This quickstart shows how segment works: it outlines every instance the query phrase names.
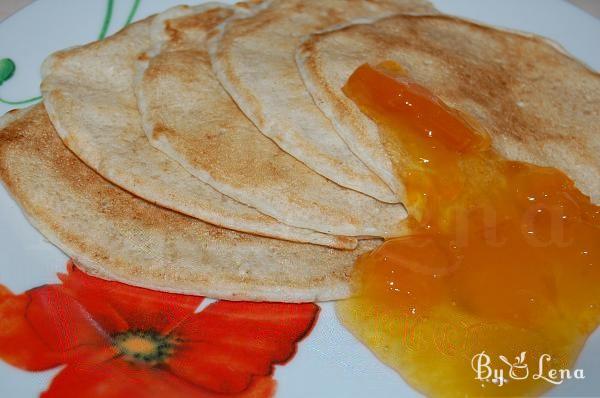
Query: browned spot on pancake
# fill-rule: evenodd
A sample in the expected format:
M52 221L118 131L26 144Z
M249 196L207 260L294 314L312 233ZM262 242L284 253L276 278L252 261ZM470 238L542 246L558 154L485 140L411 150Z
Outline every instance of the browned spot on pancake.
M180 31L172 26L173 24L173 20L169 20L165 22L165 30L164 28L165 33L169 36L171 41L175 42L179 42L181 39L181 35Z
M229 8L223 8L220 7L208 10L205 12L170 21L168 21L167 28L180 31L186 31L192 29L194 30L205 31L212 29L229 17L233 15L234 11Z

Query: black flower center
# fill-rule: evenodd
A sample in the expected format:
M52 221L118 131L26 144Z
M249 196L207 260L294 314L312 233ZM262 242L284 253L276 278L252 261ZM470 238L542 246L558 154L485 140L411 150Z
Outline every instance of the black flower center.
M132 362L141 362L152 365L160 364L171 356L175 347L175 341L171 337L161 335L153 331L126 331L113 336L113 344L120 352L125 359Z

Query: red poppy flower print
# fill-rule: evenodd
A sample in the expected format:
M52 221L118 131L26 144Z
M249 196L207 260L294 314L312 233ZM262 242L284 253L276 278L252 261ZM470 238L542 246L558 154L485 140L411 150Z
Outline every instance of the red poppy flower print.
M41 286L16 296L0 284L0 358L13 366L30 371L46 370L66 364L43 394L43 398L86 397L158 397L162 398L185 397L266 397L274 395L276 384L272 377L273 365L285 363L293 356L297 342L309 332L318 314L318 306L311 304L250 303L218 301L197 312L203 298L158 292L107 281L85 275L69 262L67 274L60 274L61 284Z

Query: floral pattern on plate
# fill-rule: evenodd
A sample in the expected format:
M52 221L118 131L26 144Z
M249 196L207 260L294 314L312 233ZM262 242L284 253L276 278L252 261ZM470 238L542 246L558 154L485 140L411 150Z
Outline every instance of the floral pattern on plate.
M286 364L293 356L298 342L310 332L319 312L319 307L313 304L254 303L218 301L202 307L203 298L148 290L89 276L80 271L70 261L66 274L58 274L62 284L47 284L16 295L0 284L0 358L13 366L30 371L38 371L64 366L41 396L45 398L64 397L222 397L268 397L274 394L276 383L272 375L274 364Z

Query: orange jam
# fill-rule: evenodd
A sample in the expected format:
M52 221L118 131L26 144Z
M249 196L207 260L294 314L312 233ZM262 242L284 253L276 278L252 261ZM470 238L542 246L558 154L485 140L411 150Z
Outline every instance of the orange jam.
M412 235L387 241L377 249L358 260L353 277L357 296L338 304L338 314L343 323L381 359L400 373L409 384L427 395L440 396L513 396L539 394L563 380L585 376L585 369L576 373L572 366L587 337L594 331L600 321L600 209L578 190L567 176L558 170L505 159L491 148L489 136L475 121L446 105L428 90L407 77L397 64L386 62L374 67L364 65L356 69L343 90L379 127L382 140L398 176L405 184Z

